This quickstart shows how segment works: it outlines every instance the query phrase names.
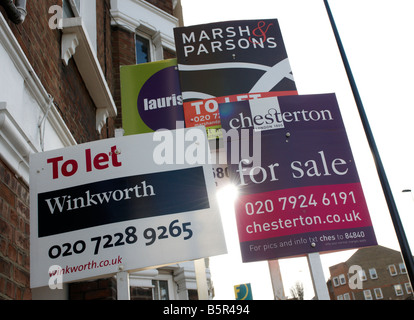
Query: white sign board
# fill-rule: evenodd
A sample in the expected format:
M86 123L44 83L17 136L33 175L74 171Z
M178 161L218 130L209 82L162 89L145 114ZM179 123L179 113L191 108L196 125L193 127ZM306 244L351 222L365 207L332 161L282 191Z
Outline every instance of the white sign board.
M58 150L32 155L30 160L31 208L31 288L49 285L51 276L61 276L63 283L115 274L120 270L131 271L226 253L225 240L215 193L216 189L211 165L208 158L210 154L205 129L201 127L136 135L98 141Z

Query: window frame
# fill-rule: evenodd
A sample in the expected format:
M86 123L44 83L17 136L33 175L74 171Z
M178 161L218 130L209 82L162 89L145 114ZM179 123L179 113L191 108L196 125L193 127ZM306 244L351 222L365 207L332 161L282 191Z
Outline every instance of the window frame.
M404 284L407 294L411 294L413 293L411 284L412 283L408 282Z
M148 51L147 55L148 57L148 61L146 62L151 62L155 61L154 56L154 46L153 41L151 37L145 33L137 31L136 30L134 38L135 42L135 60L136 64L141 64L145 62L138 62L137 46L138 38L140 38L145 41L148 42Z
M344 274L341 274L338 276L340 285L345 285L346 283L346 278Z
M160 273L152 279L152 284L154 285L154 281L158 283L161 281L167 282L168 292L168 299L171 300L176 300L177 298L175 293L176 291L173 280L173 275L168 272L162 271L164 270L159 270ZM155 300L155 285L152 290L153 296L153 300Z
M366 273L364 269L360 269L362 270L358 270L358 274L361 281L367 281L367 277Z
M393 276L393 277L397 275L398 273L396 266L393 264L388 266L388 270L391 276ZM394 270L394 272L391 271Z
M339 279L338 276L332 278L334 287L339 287L340 285Z
M404 294L404 292L401 284L397 284L393 286L394 288L394 289L396 296L403 296Z
M154 280L156 279L152 280L153 289L152 292L153 300L160 301L166 301L170 300L170 291L169 287L168 280ZM166 299L161 299L162 297L162 289L167 289L166 290ZM161 285L162 283L163 285L162 287ZM165 284L166 286L166 288L164 286Z
M370 289L366 289L368 290L364 290L363 292L365 300L373 300L372 294Z
M378 279L378 274L375 268L370 268L369 270L370 278L373 279Z
M71 13L72 13L71 17L80 17L81 15L81 0L62 0L62 4L64 12L68 12L64 10L66 9L64 8L70 9Z
M383 299L383 295L382 290L381 288L375 288L373 289L374 291L374 295L377 300L379 299Z

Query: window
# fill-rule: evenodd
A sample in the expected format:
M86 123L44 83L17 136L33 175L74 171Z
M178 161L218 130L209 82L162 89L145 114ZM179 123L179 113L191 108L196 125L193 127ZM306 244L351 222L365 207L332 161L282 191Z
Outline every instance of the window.
M350 298L350 294L349 293L345 293L343 296L343 300L352 300Z
M337 300L344 300L343 295L338 295L337 298Z
M363 270L359 270L358 272L359 276L362 281L366 281L367 279L366 273L365 270L361 269Z
M80 0L63 0L63 12L64 18L76 17L80 16Z
M333 283L335 287L337 287L341 284L339 284L339 280L338 277L334 277L333 279Z
M145 38L138 35L136 35L136 63L139 64L149 62L151 61L150 40Z
M405 283L405 287L407 294L412 294L412 290L411 283Z
M153 300L153 295L152 288L138 287L131 286L130 289L130 299L133 300Z
M397 296L402 296L404 294L402 288L403 287L399 284L395 285L394 284L394 288L396 295Z
M407 273L406 268L404 263L400 263L399 266L400 272L401 274L405 274Z
M375 268L370 268L369 270L370 278L373 279L377 279L378 277L377 273Z
M383 299L383 296L381 288L374 288L374 294L376 299Z
M154 300L169 300L169 294L168 285L168 281L164 280L153 280L152 283L154 287L154 289L153 296Z
M390 275L392 276L396 276L397 274L397 270L395 266L396 265L391 265L388 267Z
M340 274L339 277L339 281L341 285L347 284L346 283L346 279L344 274Z
M198 292L197 290L193 290L189 289L188 292L189 300L198 300Z
M371 291L369 290L364 290L363 292L365 300L372 300L372 298Z

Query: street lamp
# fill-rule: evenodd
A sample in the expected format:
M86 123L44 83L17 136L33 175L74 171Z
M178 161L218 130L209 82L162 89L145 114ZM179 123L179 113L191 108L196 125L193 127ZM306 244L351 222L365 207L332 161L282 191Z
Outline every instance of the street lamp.
M324 0L325 7L332 27L348 78L354 97L355 101L367 139L369 145L374 158L378 175L383 191L394 227L397 236L404 262L406 266L410 281L414 283L414 261L397 208L385 171L373 134L371 130L367 116L365 112L361 98L354 78L335 22L329 5L328 0Z

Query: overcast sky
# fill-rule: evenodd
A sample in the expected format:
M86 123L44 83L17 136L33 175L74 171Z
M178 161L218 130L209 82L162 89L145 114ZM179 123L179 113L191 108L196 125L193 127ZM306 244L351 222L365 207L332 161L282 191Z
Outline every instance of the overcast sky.
M412 17L414 10L414 0L330 0L330 5L363 101L410 244L414 248L414 202L411 194L400 192L404 189L414 189L414 150L413 146L414 128L412 124L414 117L414 103L411 93L414 87L414 43L413 39L414 21ZM353 152L379 244L398 250L398 244L372 158L326 12L323 0L182 0L185 26L206 23L233 20L277 18L279 22L299 94L336 93ZM217 299L234 299L233 285L251 282L255 299L273 299L267 262L242 264L235 225L234 212L226 212L222 214L230 254L211 258L211 270ZM297 280L305 284L305 298L309 300L313 296L306 258L280 260L286 296L290 294L290 289ZM329 266L346 260L354 251L321 255L326 279L329 277Z

